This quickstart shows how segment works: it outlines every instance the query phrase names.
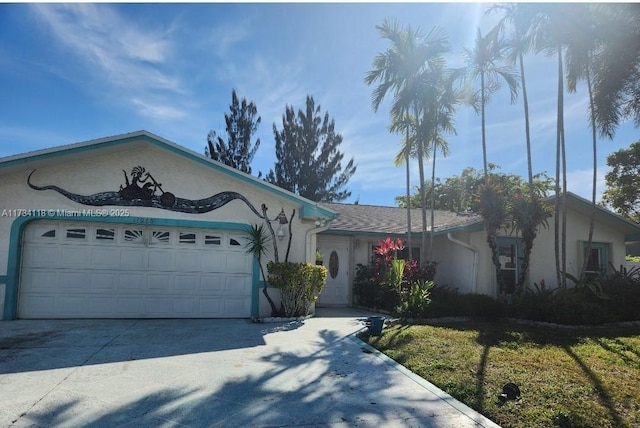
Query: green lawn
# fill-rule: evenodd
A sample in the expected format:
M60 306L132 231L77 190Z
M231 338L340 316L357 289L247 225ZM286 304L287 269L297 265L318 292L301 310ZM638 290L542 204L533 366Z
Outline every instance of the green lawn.
M402 325L386 328L381 337L370 337L369 343L406 367L471 407L479 411L505 428L512 427L640 427L640 326L613 328L567 329L526 326L504 322L466 321L438 325ZM506 382L514 382L521 388L522 399L501 405L498 396Z

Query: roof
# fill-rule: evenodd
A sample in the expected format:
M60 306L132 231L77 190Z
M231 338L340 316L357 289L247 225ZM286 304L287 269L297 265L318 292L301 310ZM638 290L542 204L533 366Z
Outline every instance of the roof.
M322 204L339 213L339 217L333 221L330 229L324 233L343 234L406 235L407 227L407 213L405 208L367 205L330 203ZM478 214L459 213L442 210L434 210L434 236L457 231L479 231L484 229L482 217ZM609 224L625 234L625 242L640 242L640 225L630 221L615 213L601 206L596 206L596 221ZM584 215L589 216L591 211L591 202L571 192L567 192L568 205ZM411 209L411 216L412 232L418 234L422 233L422 218L421 209ZM430 212L427 212L427 231L431 230L430 225ZM556 198L552 196L546 199L547 203L554 204Z
M331 227L328 233L394 235L405 235L407 231L407 212L406 208L354 204L324 203L328 208L339 213L339 217L332 222ZM482 230L482 217L476 214L460 214L455 212L440 210L434 210L434 235L461 230ZM412 233L422 233L422 217L420 209L411 209L411 217ZM427 212L427 230L431 230L430 223L430 212Z
M299 215L303 218L332 220L338 214L324 205L314 202L255 177L211 159L205 156L144 130L135 132L40 150L0 158L0 173L5 172L9 173L29 168L33 170L44 163L54 161L62 156L76 158L89 156L88 152L98 149L108 151L122 150L122 145L150 145L161 148L222 173L230 176L300 205Z

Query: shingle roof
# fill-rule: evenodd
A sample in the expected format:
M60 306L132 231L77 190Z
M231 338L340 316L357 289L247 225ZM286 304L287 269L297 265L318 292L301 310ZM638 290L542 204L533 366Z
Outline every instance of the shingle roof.
M323 203L323 205L339 213L339 217L333 221L330 230L354 233L406 234L407 228L407 213L405 208L383 206L361 205L333 203ZM482 222L482 218L474 213L470 215L440 210L436 210L434 214L435 234L444 233L448 231L478 224ZM422 218L420 209L411 209L412 232L419 234L422 230ZM430 230L430 212L427 212L427 230Z

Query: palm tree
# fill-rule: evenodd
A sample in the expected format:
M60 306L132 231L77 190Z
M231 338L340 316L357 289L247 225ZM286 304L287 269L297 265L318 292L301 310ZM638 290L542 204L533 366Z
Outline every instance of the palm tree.
M490 96L500 88L502 80L507 83L511 96L512 104L517 99L518 89L517 79L511 68L498 63L501 59L504 46L497 28L492 29L487 35L483 37L478 27L473 49L466 48L462 51L467 64L464 76L468 84L480 78L480 85L481 122L482 134L483 166L485 181L488 177L486 142L485 108Z
M399 118L404 118L406 123L405 127L407 148L405 157L407 162L409 156L411 117L415 120L416 129L419 129L420 113L423 108L419 95L430 85L436 84L434 77L440 73L444 63L443 54L450 51L445 31L436 27L425 36L418 30L414 30L408 25L404 31L395 23L389 23L386 19L382 26L378 26L382 36L392 41L393 46L374 58L374 69L366 74L365 81L369 85L379 80L381 84L373 92L372 105L376 111L389 90L394 90L394 99L392 104L391 113L396 123ZM424 141L416 131L415 143L419 169L420 190L422 203L422 250L421 261L425 262L426 234L426 209L423 159L425 158ZM408 218L410 217L410 203L409 186L407 202Z
M574 25L565 50L567 87L569 92L576 92L578 82L584 80L586 84L589 98L589 116L592 138L592 204L587 242L582 264L578 278L582 279L585 274L594 233L597 202L596 198L597 178L597 126L595 113L591 72L592 64L592 57L599 43L595 21L596 17L592 12L590 5L586 4L571 4L571 15L580 26Z
M563 62L564 50L570 37L571 29L568 23L573 21L568 5L564 4L541 4L536 6L537 12L532 25L532 34L534 47L538 52L542 51L557 57L557 74L558 78L557 101L557 124L555 192L554 223L554 244L557 281L560 288L566 288L566 240L567 218L566 195L567 191L566 158L564 124L564 77Z
M377 111L389 91L394 93L391 113L392 119L392 130L404 127L406 139L407 148L410 140L410 131L409 110L413 99L411 91L414 85L415 74L408 65L412 61L417 49L418 33L410 28L403 30L396 21L389 21L385 19L382 25L376 26L380 33L380 37L389 40L392 45L385 51L376 55L373 61L374 69L368 72L365 77L365 83L372 85L379 80L379 84L374 90L372 96L372 108ZM407 171L406 175L407 197L407 246L409 250L409 255L411 259L411 213L409 160L410 150L407 150L405 156Z
M506 82L510 91L512 104L517 99L518 86L517 77L510 67L499 64L505 47L498 26L488 32L484 37L478 28L473 50L466 47L463 52L467 65L464 76L467 84L480 78L480 94L481 116L484 186L480 190L480 203L482 207L481 213L483 217L487 234L487 242L491 250L498 283L501 287L501 267L497 251L497 233L499 229L495 224L506 219L503 193L498 185L489 182L486 143L485 108L490 96L500 88L502 81ZM490 209L496 210L493 214Z
M513 201L512 208L512 215L515 227L521 232L523 239L523 257L516 289L518 293L523 291L527 275L532 250L539 227L547 225L547 212L540 197L535 190L532 160L528 96L525 77L524 56L531 49L531 37L529 32L533 21L533 11L531 5L519 3L512 3L508 4L498 4L489 9L488 12L496 11L504 14L497 25L498 31L511 30L511 38L505 41L506 62L513 67L517 62L520 70L520 82L522 90L525 124L525 130L528 176L528 198L520 197Z
M640 125L640 4L636 3L623 4L619 3L611 4L592 4L593 13L598 19L599 34L601 38L601 44L594 53L592 63L594 114L600 135L612 138L615 134L616 128L622 119L629 118L633 119L637 127Z

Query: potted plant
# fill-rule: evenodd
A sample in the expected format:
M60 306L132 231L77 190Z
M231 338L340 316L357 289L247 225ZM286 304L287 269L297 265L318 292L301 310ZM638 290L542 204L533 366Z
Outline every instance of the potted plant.
M319 249L316 249L315 259L316 263L316 265L323 265L324 255Z

